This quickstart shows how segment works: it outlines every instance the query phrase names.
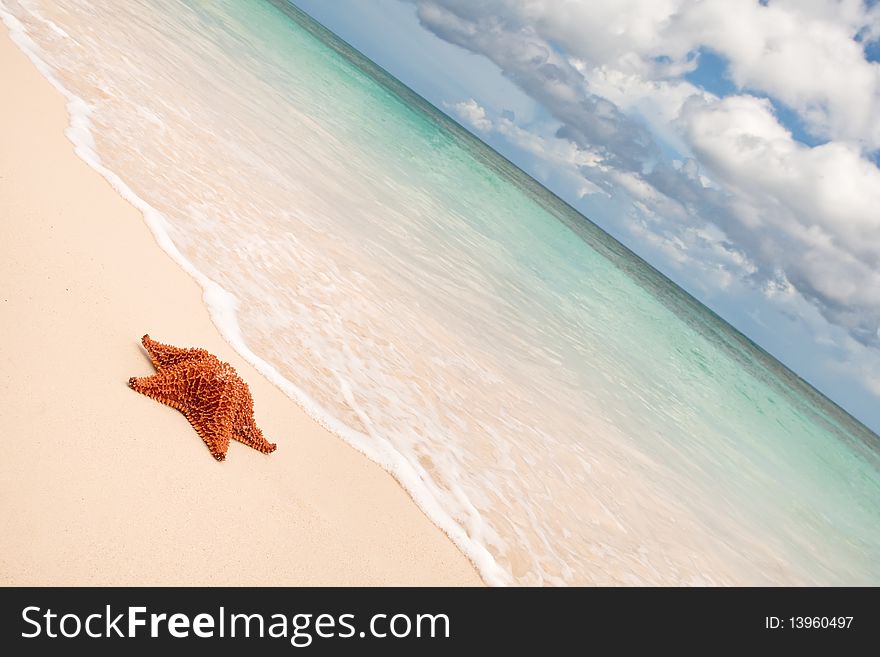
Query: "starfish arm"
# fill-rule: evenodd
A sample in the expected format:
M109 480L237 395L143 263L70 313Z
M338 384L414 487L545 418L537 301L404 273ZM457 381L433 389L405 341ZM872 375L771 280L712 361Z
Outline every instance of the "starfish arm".
M131 377L128 382L130 388L153 399L183 412L185 407L185 401L182 396L182 388L180 380L172 372L164 371L150 376L142 377Z
M206 420L199 416L193 416L189 413L184 413L191 424L202 438L214 458L219 461L225 460L232 432L232 422L223 422L219 417L212 417Z
M164 344L151 339L149 335L144 335L142 339L142 343L149 355L154 366L158 371L192 359L208 356L208 352L203 349L193 348L180 348Z
M205 443L214 458L220 461L224 461L233 429L233 420L235 416L235 401L229 396L227 388L211 391L205 384L205 379L194 365L184 364L174 368L166 369L148 377L132 377L129 381L129 385L132 389L180 411L187 419Z
M275 451L277 445L268 441L264 436L252 417L248 417L236 429L233 436L236 440L257 450L265 454Z
M237 402L230 394L231 388L227 385L217 388L216 382L196 371L194 380L190 381L188 388L190 402L182 412L203 440L214 458L219 461L225 460L230 440L233 434Z

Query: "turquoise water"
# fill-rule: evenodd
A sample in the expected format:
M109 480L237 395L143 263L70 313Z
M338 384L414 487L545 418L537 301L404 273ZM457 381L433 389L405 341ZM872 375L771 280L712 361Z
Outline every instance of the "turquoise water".
M30 42L22 42L76 101L71 111L89 126L70 135L95 166L117 174L120 191L151 206L146 216L161 242L202 278L215 322L238 349L323 423L390 470L436 523L473 559L489 582L503 584L880 584L880 461L877 437L579 214L413 93L287 3L260 0L99 2L0 0Z

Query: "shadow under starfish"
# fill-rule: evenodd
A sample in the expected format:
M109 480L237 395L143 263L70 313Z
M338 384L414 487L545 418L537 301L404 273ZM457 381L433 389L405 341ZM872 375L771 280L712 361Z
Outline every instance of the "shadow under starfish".
M248 387L232 366L201 348L180 348L159 343L144 334L142 342L157 372L151 376L130 378L128 384L132 389L182 412L205 442L214 458L221 462L225 459L230 439L234 439L264 453L272 453L277 445L267 441L254 421L252 397Z

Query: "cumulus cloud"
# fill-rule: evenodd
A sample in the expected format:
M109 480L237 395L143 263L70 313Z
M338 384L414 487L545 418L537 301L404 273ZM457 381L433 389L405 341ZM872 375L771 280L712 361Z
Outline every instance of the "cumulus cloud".
M453 0L416 0L421 23L443 38L490 57L514 78L523 61L550 61L556 51L564 52L568 63L653 80L677 79L697 65L695 55L702 47L716 52L730 61L730 76L739 87L761 91L782 101L798 112L816 133L827 138L854 140L871 149L880 148L880 79L880 65L865 60L864 44L880 38L880 5L869 6L861 0L774 0L764 5L754 0L621 0L614 2L531 0L486 0L476 3Z
M880 65L866 61L862 44L854 37L873 38L880 25L880 11L875 7L869 10L861 0L823 1L777 0L766 5L741 0L737 2L688 3L684 11L672 20L666 33L692 48L696 45L710 47L730 60L730 75L737 86L762 91L778 99L798 112L812 132L822 137L854 141L870 149L880 148L880 123L875 119L880 113Z
M854 0L773 0L765 5L754 0L622 0L618 2L515 0L413 0L421 24L445 40L487 57L552 115L559 124L552 138L532 134L508 118L489 117L472 98L455 111L477 129L504 135L513 144L600 188L631 199L625 228L665 256L672 265L704 269L702 281L723 288L738 280L768 295L792 294L807 301L860 345L880 346L880 171L871 160L880 145L880 64L866 60L864 46L880 37L880 5ZM684 78L700 64L700 53L709 50L726 59L736 95L720 98ZM779 119L777 107L787 107L821 143L812 147L798 141Z
M736 201L727 205L733 209L721 216L741 244L767 267L781 269L794 287L817 306L826 318L849 329L854 337L865 343L877 343L880 319L880 170L862 157L856 147L845 143L831 142L811 148L796 142L788 131L778 123L767 100L746 96L735 96L685 111L682 123L695 153Z
M474 99L470 99L455 103L449 106L449 107L464 123L471 126L478 131L486 131L492 128L492 123L487 117L485 109L478 104Z

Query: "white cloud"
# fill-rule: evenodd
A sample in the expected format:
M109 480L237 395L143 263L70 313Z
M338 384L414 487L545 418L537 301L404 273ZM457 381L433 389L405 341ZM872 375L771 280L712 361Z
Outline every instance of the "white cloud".
M880 6L869 7L861 0L774 0L764 7L755 0L620 0L613 2L532 0L528 2L497 0L469 3L458 0L417 0L421 21L440 36L487 55L508 71L515 69L513 58L526 62L554 60L554 45L561 47L575 66L653 82L675 79L696 66L694 55L701 48L711 49L729 59L731 77L740 87L758 90L776 98L795 109L818 135L855 142L869 149L880 148L880 64L868 62L856 35L865 40L880 38ZM511 47L501 59L498 48L506 41Z
M472 99L458 102L449 107L467 124L479 131L489 131L492 127L492 123L487 117L485 109Z
M853 37L863 29L876 30L878 13L866 11L861 0L848 0L840 2L807 2L775 1L764 7L755 2L739 1L688 3L666 31L693 48L702 45L718 52L729 60L731 77L738 86L760 90L780 100L796 110L813 130L821 136L855 142L872 149L880 147L880 123L875 119L880 113L880 65L866 61L862 47Z
M827 318L850 329L861 340L876 343L880 312L880 169L865 160L853 145L832 142L812 148L799 144L776 120L767 101L747 96L735 96L710 104L692 107L684 116L687 138L700 160L737 200L727 220L739 223L734 231L766 268L781 270L789 281L817 305Z

